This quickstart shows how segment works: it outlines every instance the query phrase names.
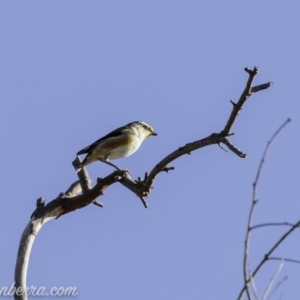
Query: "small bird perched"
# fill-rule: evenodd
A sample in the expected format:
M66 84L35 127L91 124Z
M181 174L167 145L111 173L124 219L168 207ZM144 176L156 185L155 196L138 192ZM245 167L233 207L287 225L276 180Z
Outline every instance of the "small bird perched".
M78 152L76 155L87 154L82 163L81 164L81 168L95 161L100 161L107 164L112 166L120 170L116 165L112 164L109 160L112 160L120 158L129 156L137 151L143 141L150 136L155 136L157 135L154 131L153 127L148 124L144 122L139 121L135 121L128 124L122 127L116 129Z

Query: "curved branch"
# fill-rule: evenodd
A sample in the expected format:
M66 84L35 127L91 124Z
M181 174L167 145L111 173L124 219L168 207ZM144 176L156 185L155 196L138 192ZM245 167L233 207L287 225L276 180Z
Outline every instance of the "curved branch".
M58 197L44 206L44 200L39 199L37 207L33 213L30 221L23 232L20 243L15 271L15 288L21 290L20 296L15 293L15 299L22 300L26 300L26 276L30 253L35 237L43 224L53 219L56 219L63 215L88 205L92 203L102 208L103 204L95 199L103 194L105 189L114 183L119 182L140 198L144 206L148 207L145 198L149 196L152 189L155 178L161 172L166 172L175 169L167 165L184 154L189 154L198 149L211 145L223 143L234 153L245 159L246 155L229 141L230 133L239 111L251 94L267 88L272 84L268 83L256 87L252 87L253 80L258 71L258 66L251 70L245 69L249 76L246 86L237 104L231 101L233 108L229 118L223 130L219 133L214 133L207 137L185 145L174 151L156 164L150 173L145 173L144 179L132 180L129 171L123 170L116 170L109 175L102 179L98 179L96 185L92 188L91 181L88 175L86 168L79 168L80 160L78 157L74 160L73 165L79 178L65 193L61 193ZM82 191L81 195L78 194Z
M203 139L196 141L192 143L189 143L184 146L179 148L160 161L152 170L147 178L144 183L147 188L148 193L150 193L152 187L155 179L158 174L164 170L167 166L170 163L179 157L186 154L190 154L191 152L210 145L223 143L235 154L242 158L246 158L246 154L244 153L229 141L229 136L231 136L231 129L237 117L239 112L242 108L248 98L255 92L266 89L272 85L271 82L264 84L258 86L252 87L252 83L254 79L258 72L258 68L256 65L253 70L246 68L245 69L249 76L246 86L240 97L239 101L235 104L232 100L233 108L229 118L223 130L219 133L215 133Z
M280 263L277 269L277 270L270 280L261 299L264 300L266 300L269 294L270 296L272 289L272 288L281 272L284 265L283 259L280 259Z
M189 154L194 151L207 146L215 144L218 144L225 141L225 137L223 135L219 134L213 134L203 139L190 143L189 143L184 146L179 148L167 156L158 163L150 172L145 182L146 185L150 187L153 185L156 176L167 168L168 164L170 163L176 159L184 155Z
M264 227L279 226L289 226L291 227L295 225L295 224L287 222L274 222L270 223L265 223L254 225L249 229L252 230Z
M293 263L300 264L300 260L292 259L288 258L276 257L269 257L268 260L271 260L282 261L280 260Z
M14 300L27 300L26 287L26 281L29 259L33 243L38 232L41 228L42 224L38 222L34 222L30 221L25 228L22 234L20 242L17 256L17 260L16 264L15 269L14 288L15 286L14 295Z
M37 208L33 213L29 222L23 231L19 245L15 270L14 287L15 287L14 294L14 298L17 300L27 300L26 287L26 277L30 255L33 243L38 232L45 223L53 219L56 219L62 215L83 207L93 202L95 198L101 195L108 186L116 182L115 173L113 173L103 179L99 179L98 182L93 189L87 191L83 194L78 196L81 191L80 183L77 181L70 186L66 193L62 193L55 199L50 202L44 207L44 199L37 199Z

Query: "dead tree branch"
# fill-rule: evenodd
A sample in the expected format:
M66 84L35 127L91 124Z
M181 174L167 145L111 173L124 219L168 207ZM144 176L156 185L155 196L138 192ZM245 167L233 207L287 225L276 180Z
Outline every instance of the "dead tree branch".
M300 264L300 260L292 259L288 258L276 257L269 257L268 260L274 260L281 261L281 260L285 262L289 262L293 263Z
M241 110L246 101L252 94L270 87L272 83L266 83L258 86L252 87L253 81L258 72L258 66L252 70L244 68L248 75L246 86L237 103L231 102L233 105L230 116L223 129L218 133L214 133L202 139L189 143L179 148L168 155L155 165L153 169L148 173L146 172L143 179L133 180L130 175L130 172L125 170L116 170L104 178L98 179L96 185L92 188L91 181L85 168L78 170L80 162L79 158L75 159L73 165L78 174L79 181L74 182L71 186L65 193L61 193L57 198L44 205L44 201L40 201L22 235L20 243L15 272L15 289L22 291L19 295L15 292L15 299L22 300L27 300L26 289L26 278L28 263L32 245L35 237L43 224L53 219L56 219L63 215L84 207L92 203L102 207L102 203L96 201L97 197L102 196L107 188L114 183L118 182L131 191L140 199L145 207L147 207L147 203L145 199L150 195L155 179L159 173L174 170L174 167L167 166L179 157L204 147L223 143L231 151L243 159L247 155L231 143L229 137L232 135L231 130L240 110Z
M272 290L273 286L275 283L283 268L284 264L283 259L282 260L281 258L280 263L276 272L274 275L270 280L268 285L263 295L262 300L266 300L266 299L270 294Z
M275 293L278 289L288 278L286 275L285 277L278 282L272 291L269 295L267 299L268 300L272 299L271 298ZM279 299L279 300L283 298L281 297L277 299Z
M290 230L281 237L278 241L265 256L255 269L252 274L249 270L249 253L251 233L252 230L259 227L274 225L292 225L289 223L277 223L261 224L256 226L252 226L252 222L255 205L257 204L257 199L256 195L257 191L257 187L262 169L270 146L274 140L280 132L292 119L287 119L275 132L271 138L268 142L266 146L259 165L253 186L252 201L249 214L246 234L244 252L243 272L244 278L244 285L238 297L238 300L242 299L243 294L246 293L248 300L251 300L252 298L250 294L249 287L250 283L253 282L255 276L264 263L268 260L270 256L273 252L290 233L300 225L300 222L293 224Z
M265 227L278 226L289 226L291 227L295 225L295 224L287 222L273 222L269 223L265 223L254 225L251 227L251 231L252 230L259 228Z

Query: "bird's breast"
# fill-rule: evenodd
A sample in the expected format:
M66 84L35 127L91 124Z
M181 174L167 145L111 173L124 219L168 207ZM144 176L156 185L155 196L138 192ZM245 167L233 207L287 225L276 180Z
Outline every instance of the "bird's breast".
M112 160L120 158L129 156L135 152L136 151L137 151L141 144L141 141L135 137L129 136L125 136L127 137L122 137L122 140L117 141L121 144L118 146L113 148L110 152L108 158L110 160ZM115 145L116 146L117 142Z

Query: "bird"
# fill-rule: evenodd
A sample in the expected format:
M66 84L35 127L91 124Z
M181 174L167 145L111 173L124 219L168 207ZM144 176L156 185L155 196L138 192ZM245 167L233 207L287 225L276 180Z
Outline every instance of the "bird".
M99 139L90 145L77 152L77 156L83 154L87 154L83 160L80 165L80 169L95 161L100 161L109 165L121 171L121 169L114 164L109 161L129 156L138 150L142 143L145 139L151 136L157 136L157 134L154 130L153 127L146 123L141 121L135 121L116 129Z

